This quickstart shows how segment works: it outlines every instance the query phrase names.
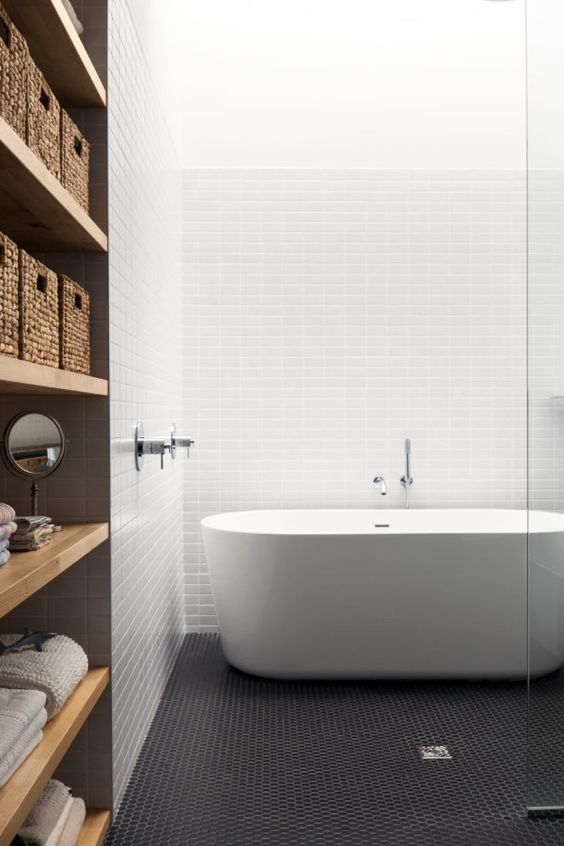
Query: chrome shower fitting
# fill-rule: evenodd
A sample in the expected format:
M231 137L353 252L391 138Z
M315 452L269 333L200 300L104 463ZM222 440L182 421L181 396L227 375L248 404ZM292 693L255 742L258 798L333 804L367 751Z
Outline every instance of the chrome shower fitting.
M168 442L166 438L145 438L143 423L138 421L135 431L135 462L136 468L139 472L143 467L145 455L151 454L160 456L160 463L161 469L164 469L164 457L168 450L172 459L176 458L176 452L178 448L186 448L188 457L190 448L194 443L194 441L184 436L177 436L175 424L171 425Z
M373 482L374 484L378 484L380 487L380 492L383 497L387 494L387 488L386 483L384 477L380 476L378 476L374 478Z
M171 426L170 435L170 454L172 459L175 459L177 450L180 448L186 448L186 457L189 459L190 447L194 445L194 440L185 436L177 435L176 430L176 426L173 422Z
M404 476L401 477L400 481L405 490L406 497L405 506L408 510L410 506L410 491L414 481L411 475L411 440L406 438L405 443L406 471Z

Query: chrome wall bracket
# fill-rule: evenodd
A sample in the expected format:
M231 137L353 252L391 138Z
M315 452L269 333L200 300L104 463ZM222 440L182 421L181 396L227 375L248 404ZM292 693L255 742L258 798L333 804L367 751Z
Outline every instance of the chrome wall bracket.
M144 427L142 422L137 422L135 430L135 463L136 469L139 473L143 469L144 463Z

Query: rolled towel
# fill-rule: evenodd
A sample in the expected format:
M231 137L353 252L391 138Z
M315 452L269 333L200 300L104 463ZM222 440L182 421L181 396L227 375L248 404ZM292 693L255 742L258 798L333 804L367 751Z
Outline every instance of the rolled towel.
M7 783L14 774L43 739L43 732L41 730L29 740L26 746L22 746L18 758L14 760L10 768L5 771L0 782L0 787Z
M0 566L1 566L7 563L11 556L11 551L10 553L9 549L6 549L0 552Z
M60 781L51 778L47 784L43 792L29 813L18 833L28 841L39 846L55 846L59 841L67 821L72 805L72 800L69 789Z
M58 846L76 846L86 815L86 809L84 801L80 798L73 798L70 812Z
M21 648L16 651L0 655L0 687L23 689L33 689L46 693L46 708L49 720L59 711L88 670L88 659L83 649L71 639L63 635L56 635L42 645L42 652L27 648ZM9 646L22 636L18 634L0 635L3 644Z
M0 503L0 524L7 524L14 521L16 514L15 510L9 505L5 503Z
M43 736L42 729L47 720L47 715L46 711L43 707L38 715L30 724L14 745L10 751L0 762L0 787L6 783L13 774L25 760L38 743L41 742Z
M9 545L9 540L8 538L4 538L0 540L0 552L5 550L8 549Z
M0 688L0 765L16 743L45 707L46 699L45 693L35 690L6 689Z
M0 525L0 538L8 538L17 531L17 524L14 522L9 522L3 525Z

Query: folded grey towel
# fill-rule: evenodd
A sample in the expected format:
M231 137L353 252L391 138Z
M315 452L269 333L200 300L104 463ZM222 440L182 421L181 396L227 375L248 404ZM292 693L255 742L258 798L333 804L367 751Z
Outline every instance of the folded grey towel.
M29 690L7 689L0 688L0 766L5 758L10 752L29 726L37 717L44 708L46 700L45 694L36 690Z
M31 753L39 744L43 738L43 732L40 731L30 739L24 747L22 742L20 755L12 763L10 767L5 771L0 781L0 787L7 783L17 770L24 762ZM46 720L46 711L44 715Z
M80 798L72 798L72 806L58 846L76 846L86 815L86 809L84 801Z
M43 707L38 715L27 727L14 744L10 750L0 761L0 786L6 783L13 773L42 738L42 729L47 721L47 715L46 711ZM33 741L33 747L29 747Z
M45 846L58 843L72 807L72 800L69 789L60 781L51 778L47 784L43 792L29 813L18 833L31 843L41 846ZM53 839L54 834L57 839Z
M0 688L34 689L44 692L46 696L46 708L49 720L59 711L88 670L88 659L83 649L71 639L63 635L57 635L44 643L41 652L26 647L16 651L0 655ZM12 644L23 635L18 634L0 635L0 640L7 646Z

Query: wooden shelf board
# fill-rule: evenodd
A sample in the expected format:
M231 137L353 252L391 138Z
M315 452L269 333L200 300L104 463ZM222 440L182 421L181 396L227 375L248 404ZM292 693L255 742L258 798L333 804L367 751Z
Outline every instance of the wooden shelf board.
M0 118L0 230L14 239L19 246L30 250L107 252L107 237L81 206L62 186L4 119Z
M61 532L53 534L51 543L39 550L28 552L13 552L8 562L0 568L0 617L5 615L101 544L109 537L109 527L107 523L83 523L79 524L68 524Z
M106 103L106 90L61 0L5 0L4 5L8 13L27 40L32 57L43 72L58 98L64 106L87 106L104 107Z
M108 396L108 384L107 380L28 362L0 354L0 394L32 394L37 395L48 394Z
M42 741L14 774L4 787L0 788L0 846L9 846L25 818L41 794L45 786L108 684L110 675L108 667L97 667L90 670L60 711L44 728L44 736Z
M77 842L77 846L101 846L110 823L111 815L110 811L106 810L89 810Z

